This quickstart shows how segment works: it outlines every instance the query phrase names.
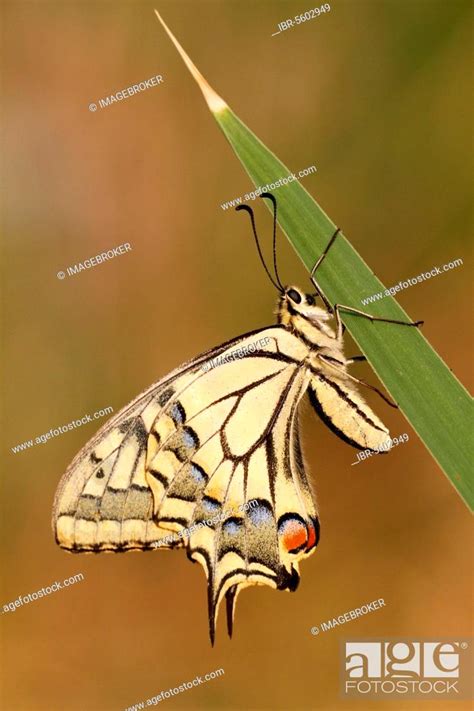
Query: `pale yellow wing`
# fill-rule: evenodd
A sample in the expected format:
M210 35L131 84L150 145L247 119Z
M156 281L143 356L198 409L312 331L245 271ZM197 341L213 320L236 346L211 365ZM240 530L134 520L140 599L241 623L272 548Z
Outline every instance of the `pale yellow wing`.
M107 422L76 456L61 479L54 501L52 523L57 543L62 547L73 552L117 551L152 548L154 543L166 535L166 530L159 527L154 517L153 493L145 476L146 453L154 451L153 437L149 443L149 434L153 424L165 410L173 387L182 387L204 376L210 363L250 344L254 346L260 339L259 330L231 341L207 352L180 367L144 392Z
M244 586L263 583L281 589L295 589L298 581L298 561L313 550L319 535L315 506L304 471L297 429L297 406L308 385L309 373L303 365L307 348L285 328L275 327L241 337L190 362L148 390L109 422L77 456L62 479L55 500L53 524L59 545L71 551L115 551L186 545L189 557L202 563L208 578L210 631L213 638L218 605L226 594L230 629L237 593Z

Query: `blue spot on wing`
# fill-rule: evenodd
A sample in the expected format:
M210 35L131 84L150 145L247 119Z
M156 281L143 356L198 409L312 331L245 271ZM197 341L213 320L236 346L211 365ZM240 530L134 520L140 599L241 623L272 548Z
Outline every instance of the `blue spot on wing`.
M184 409L180 403L176 401L173 405L170 410L170 415L176 425L180 425L184 423L185 419L185 413Z
M273 514L272 509L269 503L265 501L259 501L258 505L249 510L248 515L249 519L254 525L258 526L267 524L273 521Z
M185 427L182 431L182 441L185 447L189 449L193 449L197 448L199 444L199 440L197 434L189 427Z
M197 484L203 484L207 482L208 478L204 472L201 467L192 462L191 467L191 475L194 480Z
M242 527L242 523L243 523L241 519L237 519L229 519L225 521L222 527L223 532L231 535L235 535L241 532Z
M183 436L183 440L186 446L189 447L193 447L194 443L194 439L193 438L189 433L185 432Z
M204 497L202 502L203 506L207 511L211 512L215 512L221 509L221 504L217 501L216 500L209 497Z

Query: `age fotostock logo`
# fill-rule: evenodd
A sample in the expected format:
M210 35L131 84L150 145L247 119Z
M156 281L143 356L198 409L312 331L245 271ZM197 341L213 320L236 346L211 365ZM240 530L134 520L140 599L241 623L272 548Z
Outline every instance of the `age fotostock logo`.
M360 697L365 696L392 698L399 696L408 697L465 699L471 696L471 680L472 640L398 640L371 640L344 641L342 649L342 667L341 674L344 696Z

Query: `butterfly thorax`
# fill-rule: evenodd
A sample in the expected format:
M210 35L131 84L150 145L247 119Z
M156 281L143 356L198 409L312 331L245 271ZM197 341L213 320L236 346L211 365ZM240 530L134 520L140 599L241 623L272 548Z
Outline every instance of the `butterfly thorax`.
M341 345L337 342L335 330L326 323L334 317L325 309L315 305L315 295L306 294L296 286L286 287L279 300L277 308L278 323L284 326L303 341L311 351L322 351L335 356L341 352Z

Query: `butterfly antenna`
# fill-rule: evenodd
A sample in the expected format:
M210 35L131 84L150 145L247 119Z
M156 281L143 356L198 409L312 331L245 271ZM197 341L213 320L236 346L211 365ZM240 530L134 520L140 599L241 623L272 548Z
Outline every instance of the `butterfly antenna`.
M265 192L260 195L261 199L262 198L270 199L273 205L273 263L275 275L277 281L281 290L281 291L285 291L281 281L278 273L276 252L277 214L277 202L275 197L270 193Z
M235 208L236 211L243 210L247 211L250 216L252 227L253 232L259 256L262 264L270 280L277 290L281 292L283 291L283 287L279 284L275 282L266 265L260 246L257 234L254 216L253 210L249 206L245 205L240 205Z

